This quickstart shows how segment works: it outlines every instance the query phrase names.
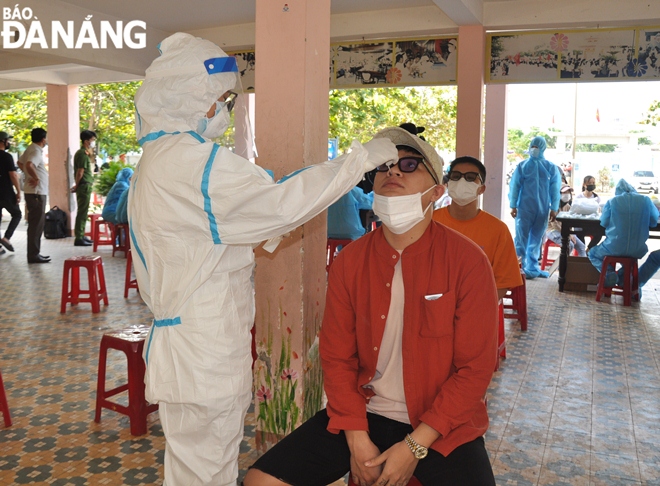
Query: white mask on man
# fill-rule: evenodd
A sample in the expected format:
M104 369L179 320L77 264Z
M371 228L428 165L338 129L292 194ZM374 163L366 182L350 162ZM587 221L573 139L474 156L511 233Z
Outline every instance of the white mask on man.
M530 157L535 158L539 158L540 154L540 149L536 147L534 147L530 149L529 154L530 152Z
M448 191L452 201L461 206L465 206L478 198L479 185L473 182L469 182L462 178L458 181L448 180Z
M205 116L200 119L196 132L200 135L209 139L214 139L224 134L230 124L230 112L225 108L226 103L216 101L216 108L214 116L210 119Z
M402 234L406 232L423 220L427 211L434 203L430 202L426 209L422 209L422 196L432 190L435 186L433 186L423 193L401 196L384 196L375 194L372 209L374 213L390 231L396 234Z

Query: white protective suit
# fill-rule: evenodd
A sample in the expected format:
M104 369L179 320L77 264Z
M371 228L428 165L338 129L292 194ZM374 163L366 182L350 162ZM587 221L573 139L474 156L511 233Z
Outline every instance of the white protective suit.
M398 157L392 142L365 145L354 142L350 155L305 168L276 183L265 170L194 132L216 98L235 86L237 72L212 72L228 58L222 50L210 42L180 32L164 40L159 47L161 54L146 72L145 80L135 96L137 116L136 131L144 152L134 174L129 199L129 220L134 264L141 295L155 316L154 323L145 345L146 377L146 397L152 403L160 403L160 418L166 438L165 485L174 486L235 484L238 473L237 460L246 411L251 400L251 333L255 314L254 291L251 280L254 264L253 247L263 241L283 235L317 215L356 185L366 171Z

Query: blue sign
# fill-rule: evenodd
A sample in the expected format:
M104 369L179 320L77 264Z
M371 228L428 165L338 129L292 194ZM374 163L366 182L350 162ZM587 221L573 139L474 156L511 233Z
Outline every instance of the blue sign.
M329 138L328 141L328 160L332 160L338 156L338 138Z

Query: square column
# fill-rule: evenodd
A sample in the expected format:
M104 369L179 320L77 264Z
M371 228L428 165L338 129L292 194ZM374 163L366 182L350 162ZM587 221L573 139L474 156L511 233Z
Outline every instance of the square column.
M320 326L325 300L326 276L325 270L326 218L325 213L295 231L285 239L274 254L257 253L256 288L256 330L258 359L254 368L255 375L257 427L257 446L263 451L321 408L322 382L318 353L313 346ZM255 79L258 164L274 171L276 180L306 166L327 160L329 110L330 0L291 0L286 3L269 0L256 0L256 44L255 55L258 60Z
M501 219L505 213L509 213L508 196L508 188L504 182L508 166L507 161L507 134L506 111L507 85L503 84L491 84L486 87L486 110L484 164L487 170L487 189L483 196L483 209L493 215Z
M74 195L70 193L70 187L74 186L73 171L73 155L79 147L79 95L78 86L60 85L50 85L46 86L47 100L47 116L48 148L49 194L47 211L51 206L56 206L69 214L68 223L69 234L72 234L77 209Z
M480 25L459 26L458 41L459 45L458 52L457 79L458 83L457 96L456 149L456 156L472 156L481 160L483 121L483 101L486 39L484 27Z

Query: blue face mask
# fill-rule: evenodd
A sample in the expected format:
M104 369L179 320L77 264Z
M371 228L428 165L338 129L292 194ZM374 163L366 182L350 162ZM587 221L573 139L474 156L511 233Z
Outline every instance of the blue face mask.
M534 158L538 158L540 155L540 149L535 147L536 148L531 148L529 152L531 157Z
M216 101L215 112L214 116L210 119L204 116L199 120L196 132L201 135L210 139L216 138L222 135L228 127L230 123L230 118L229 111L223 107L227 104L226 102Z

